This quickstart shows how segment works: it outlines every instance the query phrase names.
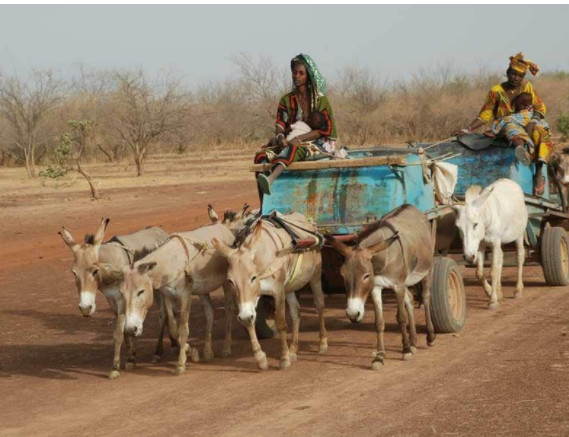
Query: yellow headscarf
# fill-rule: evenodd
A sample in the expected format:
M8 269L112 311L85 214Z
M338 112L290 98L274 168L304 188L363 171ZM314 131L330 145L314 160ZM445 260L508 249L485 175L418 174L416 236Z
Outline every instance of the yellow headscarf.
M524 58L524 56L522 52L510 57L510 63L509 67L516 71L520 73L525 74L529 67L531 74L535 76L539 70L539 67L534 63Z

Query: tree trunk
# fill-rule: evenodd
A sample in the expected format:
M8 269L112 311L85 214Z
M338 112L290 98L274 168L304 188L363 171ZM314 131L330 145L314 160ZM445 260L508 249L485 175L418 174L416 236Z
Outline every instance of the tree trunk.
M30 148L31 150L30 157L31 155L31 160L30 164L31 172L32 177L36 177L35 164L35 146L33 143Z
M137 170L137 175L138 177L142 176L144 170L145 158L145 154L146 148L144 147L140 148L136 146L135 158L135 162Z
M30 179L34 177L30 164L30 158L29 153L27 149L24 149L25 162L25 166L27 173L28 178L30 178Z
M109 161L109 163L112 163L113 161L113 156L108 152L99 144L97 146L99 150L103 152Z
M79 160L78 159L76 163L77 167L77 171L85 178L88 183L90 187L92 199L96 200L100 198L100 194L98 190L94 184L91 177L89 173L81 167Z

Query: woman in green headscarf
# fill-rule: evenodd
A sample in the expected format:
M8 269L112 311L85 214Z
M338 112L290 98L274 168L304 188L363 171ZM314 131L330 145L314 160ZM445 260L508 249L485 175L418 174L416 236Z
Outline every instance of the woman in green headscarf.
M272 170L270 175L258 174L258 180L260 191L266 194L270 194L270 187L272 183L285 168L293 162L305 160L310 154L310 149L300 145L309 142L318 147L325 143L332 144L337 140L336 127L331 106L326 95L326 82L311 57L305 54L300 54L291 60L291 66L293 85L293 90L282 97L278 105L275 134L268 146L256 154L254 163L272 163ZM315 112L322 113L324 121L319 128L295 137L289 141L285 138L291 130L291 125L300 121L307 121L309 114Z

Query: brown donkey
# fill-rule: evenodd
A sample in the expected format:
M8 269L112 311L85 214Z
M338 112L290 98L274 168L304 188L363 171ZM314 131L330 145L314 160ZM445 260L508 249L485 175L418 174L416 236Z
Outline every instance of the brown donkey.
M409 360L416 351L416 330L413 312L413 297L408 288L422 281L422 292L427 324L427 342L429 346L433 345L436 338L430 312L434 240L428 220L421 212L411 205L403 205L386 215L379 221L371 225L357 236L355 248L348 246L330 237L330 244L346 258L340 270L345 282L347 294L347 316L355 324L363 319L365 302L371 292L376 317L377 345L371 368L378 371L384 363L385 353L383 333L384 329L384 322L382 304L382 289L394 289L397 301L397 320L402 334L403 350L403 359ZM409 321L409 333L407 332L406 309Z
M84 244L76 243L69 231L64 228L59 232L63 240L73 253L74 261L71 270L74 275L80 299L79 308L83 316L91 317L96 309L96 296L98 289L102 292L116 316L115 326L113 335L115 347L113 363L113 369L108 377L114 378L120 375L120 353L124 337L125 309L123 300L116 283L115 278L109 270L117 269L129 264L135 251L154 249L167 238L168 234L158 227L150 227L127 235L113 237L110 241L103 243L105 232L110 219L103 218L95 234L86 234ZM128 336L127 341L129 348L127 363L127 368L133 366L135 362L135 351L132 339ZM162 340L165 324L164 311L161 322L161 330L156 351L156 358L160 357L163 351Z
M261 295L269 295L275 299L276 311L276 323L281 339L281 348L280 369L286 369L295 360L298 349L298 341L300 320L299 315L300 306L294 292L309 284L312 291L319 319L320 343L318 352L323 353L327 350L327 335L324 318L324 296L321 285L321 254L318 249L295 253L290 251L292 239L286 231L263 219L259 219L254 225L252 233L236 248L230 247L222 241L213 238L212 244L229 262L227 281L229 288L233 293L238 306L238 319L247 329L251 340L253 352L259 368L263 370L268 368L266 354L262 351L255 332L256 304ZM303 215L297 214L282 216L287 222L294 223L291 227L296 231L295 224L299 224L302 228L316 231L315 227L307 222ZM285 300L289 305L293 325L292 342L289 350L286 335Z

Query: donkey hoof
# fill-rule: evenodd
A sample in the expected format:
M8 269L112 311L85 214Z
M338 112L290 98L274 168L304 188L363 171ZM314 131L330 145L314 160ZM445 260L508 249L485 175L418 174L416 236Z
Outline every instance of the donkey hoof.
M371 366L371 370L376 371L378 371L382 369L384 365L384 364L383 360L378 359L374 359L376 360L373 360Z
M289 356L291 364L292 363L297 361L297 354L294 352L289 352Z
M190 358L192 362L197 363L201 360L200 359L199 352L197 348L190 348Z
M119 377L120 376L120 372L117 370L112 370L109 375L109 379L115 379Z
M402 358L404 361L408 361L412 359L413 357L413 353L411 352L406 352L408 353L403 353Z
M417 350L415 346L412 346L410 347L411 351L412 354L416 354Z
M125 370L132 370L136 367L136 363L132 361L128 361L125 365Z
M267 370L268 368L268 362L265 353L261 351L255 354L255 358L257 362L257 365L260 370Z
M228 357L232 355L231 347L224 347L221 352L221 357Z
M283 358L285 359L281 359L280 362L279 366L281 370L285 370L291 366L291 360L288 358Z
M490 302L488 305L488 309L490 310L494 310L498 308L499 305L498 302Z
M175 374L177 375L181 375L185 373L186 369L185 365L177 365L175 369Z
M162 356L158 354L154 354L151 359L151 363L157 363L161 361L162 357Z
M522 297L522 291L517 291L517 289L514 293L513 297L515 298L519 298Z
M205 362L209 362L213 360L214 356L214 354L212 350L206 350L208 349L204 350L204 360ZM199 360L199 355L198 357L198 362Z
M433 347L436 343L436 337L431 340L428 339L427 342L427 346L429 347Z
M328 350L328 346L327 342L320 344L318 353L321 354L323 354L327 352Z

